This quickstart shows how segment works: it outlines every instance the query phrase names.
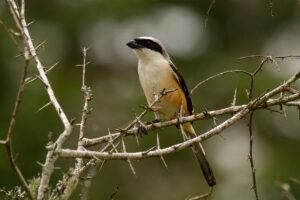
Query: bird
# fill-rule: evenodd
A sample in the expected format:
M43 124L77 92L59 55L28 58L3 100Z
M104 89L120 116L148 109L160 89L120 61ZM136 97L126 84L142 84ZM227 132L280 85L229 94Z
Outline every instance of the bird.
M143 36L141 37L137 37L125 44L134 51L138 59L138 70L139 80L149 105L153 102L159 93L164 90L175 90L172 92L168 93L160 99L160 100L156 105L158 109L154 110L155 118L154 123L164 119L168 120L178 118L180 112L184 116L192 115L193 111L193 106L189 91L183 77L172 62L165 48L161 42L155 38L147 36ZM206 157L204 150L200 142L192 145L192 149L201 168L207 183L211 187L216 185L216 179ZM197 136L192 124L192 122L187 122L182 124L183 129L188 138L193 138Z

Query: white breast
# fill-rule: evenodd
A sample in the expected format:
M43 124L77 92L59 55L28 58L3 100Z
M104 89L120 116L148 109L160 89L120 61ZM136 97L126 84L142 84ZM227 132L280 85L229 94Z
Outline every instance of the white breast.
M162 59L161 60L155 59L157 60L139 60L138 69L139 79L142 87L147 98L148 103L151 103L154 99L154 95L159 93L160 92L165 88L163 84L168 76L169 76L168 62L166 60Z

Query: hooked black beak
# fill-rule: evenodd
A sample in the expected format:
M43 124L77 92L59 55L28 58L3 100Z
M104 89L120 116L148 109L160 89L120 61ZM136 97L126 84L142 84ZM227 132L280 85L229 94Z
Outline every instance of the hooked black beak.
M130 41L127 43L126 44L129 48L134 49L136 49L141 48L141 44L140 46L135 40L131 40L133 41Z

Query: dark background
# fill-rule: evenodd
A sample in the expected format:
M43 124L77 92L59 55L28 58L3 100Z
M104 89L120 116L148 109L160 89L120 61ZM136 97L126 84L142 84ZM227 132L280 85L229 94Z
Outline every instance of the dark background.
M93 110L88 120L86 131L87 137L97 137L107 133L107 128L113 129L123 127L134 118L134 114L142 111L138 106L146 103L137 75L137 60L133 52L125 46L126 42L135 37L145 35L157 37L164 43L173 61L183 75L190 89L200 81L219 72L232 69L242 69L252 71L259 65L259 59L253 59L238 61L237 57L253 54L278 55L300 55L300 8L296 0L281 0L273 2L273 18L270 14L269 1L254 0L250 1L229 0L216 2L211 11L206 29L204 25L205 14L211 1L150 0L146 1L128 0L99 0L77 1L67 0L41 1L33 0L26 3L26 17L28 22L36 21L30 28L35 45L47 39L45 47L38 52L44 66L48 67L59 61L61 62L48 76L60 103L69 118L80 118L83 101L83 95L81 91L81 68L74 65L82 63L81 47L89 47L88 60L92 62L87 68L87 82L92 88L95 96L92 104ZM93 179L89 199L108 199L118 186L117 199L183 199L189 195L198 195L208 191L208 187L190 150L185 150L165 157L169 170L165 169L159 159L155 158L133 162L137 173L137 178L132 174L128 165L123 161L111 161L106 164L101 172ZM287 120L282 115L263 110L256 112L254 118L254 159L256 168L258 191L262 199L283 199L278 183L288 182L295 197L300 197L300 186L289 182L290 177L300 178L300 126L297 109L287 108ZM250 165L247 156L249 151L248 118L246 118L222 133L224 138L216 136L204 142L207 155L216 175L217 183L212 199L254 199ZM19 154L17 162L28 180L42 171L36 161L44 162L49 131L56 138L63 128L53 108L49 107L40 112L36 111L49 100L42 84L37 81L26 86L14 134L14 152ZM17 92L19 81L23 68L22 58L15 58L18 52L1 26L0 33L0 138L5 139ZM204 107L210 110L230 106L235 88L237 88L237 104L242 104L247 102L245 89L249 88L249 79L242 75L228 75L204 84L193 93L192 98L196 112L202 112ZM256 77L254 95L257 96L266 89L270 89L299 70L299 60L279 61L280 72L272 65L266 65L265 70ZM11 188L19 183L9 164L5 148L0 146L0 187ZM160 130L161 145L164 147L182 141L181 133L174 127ZM140 139L141 144L139 148L131 137L126 140L127 148L131 151L145 149L155 145L156 131ZM62 174L69 166L73 166L73 159L60 159L56 164L62 168L54 172L50 184L55 185ZM15 27L4 0L0 0L0 18L10 27ZM212 125L211 119L195 122L197 132L201 133L208 130ZM78 136L78 130L76 127L65 146L74 149ZM29 76L37 73L35 66L30 64ZM79 199L81 183L76 192L71 199ZM154 118L150 113L144 120L150 120ZM226 119L220 116L219 120Z

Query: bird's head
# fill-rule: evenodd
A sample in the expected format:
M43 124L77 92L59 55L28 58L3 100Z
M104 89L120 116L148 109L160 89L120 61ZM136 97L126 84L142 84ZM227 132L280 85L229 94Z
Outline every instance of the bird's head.
M134 50L136 54L139 59L166 59L168 60L169 58L167 53L164 47L160 41L152 37L148 37L144 36L142 37L138 37L127 43L126 45L130 48Z

